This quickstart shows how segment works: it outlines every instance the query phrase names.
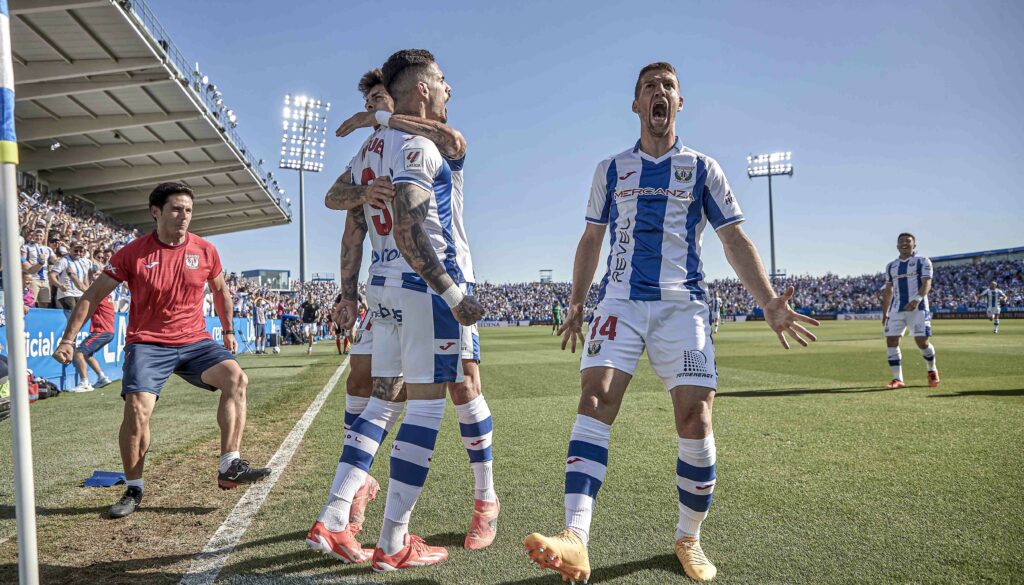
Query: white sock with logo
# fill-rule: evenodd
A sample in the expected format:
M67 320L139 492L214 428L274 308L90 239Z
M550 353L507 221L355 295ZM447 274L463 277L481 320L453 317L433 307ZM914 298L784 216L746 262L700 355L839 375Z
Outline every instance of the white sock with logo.
M901 351L899 347L887 348L888 358L888 362L891 368L893 377L894 379L903 380L901 360Z

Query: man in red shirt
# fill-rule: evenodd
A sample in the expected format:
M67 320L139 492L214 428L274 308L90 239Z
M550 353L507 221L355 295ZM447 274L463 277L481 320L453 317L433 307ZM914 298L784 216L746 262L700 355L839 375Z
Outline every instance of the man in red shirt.
M118 441L128 486L124 496L110 508L110 517L124 517L138 509L142 499L144 458L150 443L149 421L162 388L173 372L200 389L221 390L217 419L221 430L221 453L218 482L222 490L261 480L272 472L269 468L252 468L238 454L246 417L246 375L231 354L238 349L232 326L233 309L230 290L225 284L219 255L211 243L187 231L191 220L194 194L186 184L173 182L158 184L149 197L150 212L156 221L156 230L129 243L113 255L106 269L89 288L74 309L53 357L66 365L72 358L73 340L95 307L123 281L132 292L121 391L126 404ZM206 331L202 299L206 283L214 293L214 304L223 326L223 347L214 342Z
M97 361L93 356L114 339L114 310L111 293L100 301L92 316L89 331L89 335L75 350L73 360L79 377L80 383L70 392L89 392L95 389L89 381L86 364L96 373L98 377L95 387L101 388L110 385L111 381L105 374ZM106 248L99 248L94 251L94 260L104 266L110 259L111 251Z

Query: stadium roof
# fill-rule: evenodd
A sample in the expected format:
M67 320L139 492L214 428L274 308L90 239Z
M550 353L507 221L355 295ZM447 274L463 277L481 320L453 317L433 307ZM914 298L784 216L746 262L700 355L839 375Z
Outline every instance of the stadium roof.
M128 224L151 225L146 200L156 182L182 179L196 190L192 230L203 236L290 223L290 212L272 176L261 169L262 161L246 148L235 128L234 115L224 104L218 89L182 56L143 0L9 0L16 95L16 128L20 146L21 170L33 172L52 189L89 201L101 210Z
M1010 248L976 252L956 254L943 256L934 256L929 258L933 263L937 261L947 261L992 256L1004 255L1020 253L1024 252L1024 247Z

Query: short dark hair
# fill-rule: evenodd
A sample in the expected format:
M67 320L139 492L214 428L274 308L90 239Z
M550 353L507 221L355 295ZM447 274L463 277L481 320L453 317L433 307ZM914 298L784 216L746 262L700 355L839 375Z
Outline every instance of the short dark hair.
M168 198L175 195L187 195L190 199L194 201L194 191L187 185L181 182L164 182L157 185L150 194L149 199L149 205L158 207L162 210Z
M367 72L361 77L357 87L359 91L363 96L365 98L374 87L384 83L383 73L381 68L376 68Z
M905 236L909 236L916 244L916 237L912 234L908 232L904 232L899 234L897 239L899 240L901 238Z
M405 86L407 81L412 79L426 71L430 65L436 62L435 57L426 49L404 49L396 52L389 57L381 69L384 82L387 90L393 97L397 97L396 91L403 93L407 90Z
M678 80L678 75L674 67L670 63L664 62L655 62L644 66L640 71L635 86L634 99L638 98L640 93L641 81L645 74L651 71L668 71Z

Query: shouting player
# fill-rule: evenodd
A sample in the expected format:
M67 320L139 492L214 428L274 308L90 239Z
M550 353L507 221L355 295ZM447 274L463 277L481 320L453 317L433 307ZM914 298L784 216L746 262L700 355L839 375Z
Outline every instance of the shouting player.
M1009 299L1003 290L999 289L996 281L991 281L988 289L984 290L981 294L986 303L986 315L993 323L993 333L997 335L999 327L999 319L1001 312L1001 304Z
M795 313L787 306L794 288L777 297L754 246L739 226L744 218L720 166L714 159L682 145L675 133L675 116L683 107L677 74L671 64L660 62L644 66L637 79L632 110L640 119L640 139L634 146L599 163L594 177L586 218L587 225L576 252L572 293L563 330L562 348L586 344L581 366L582 394L569 442L565 479L565 530L551 537L533 533L523 540L531 561L558 572L564 580L587 581L591 572L587 549L595 499L605 477L611 428L640 356L646 347L651 365L673 401L678 442L677 478L679 519L675 532L675 552L687 576L700 581L712 580L717 571L701 549L700 526L707 515L715 483L716 446L712 432L712 404L718 379L700 254L703 229L709 222L721 239L727 259L750 294L764 310L765 319L784 347L790 347L785 335L803 345L816 338L797 321L818 325L815 320ZM585 300L597 265L604 235L610 225L611 249L590 331L582 332Z
M932 334L931 317L927 296L931 289L933 275L932 262L927 258L915 255L916 237L909 233L900 233L897 240L898 258L885 267L885 286L883 290L883 323L889 363L893 377L890 383L886 385L886 389L897 389L906 387L903 378L900 339L909 328L927 366L929 387L937 387L941 384L936 363L935 349L929 340Z
M218 252L211 243L187 231L192 217L194 192L182 182L159 183L149 196L149 208L157 230L124 246L112 256L106 269L86 291L74 309L53 357L64 365L71 360L74 338L99 304L123 281L132 294L129 316L121 394L125 404L118 442L128 486L122 498L110 508L110 517L124 517L138 509L143 497L143 466L150 444L149 421L161 392L171 374L176 374L193 385L211 391L221 390L217 419L221 432L221 453L217 484L224 490L263 479L272 471L268 468L252 468L238 454L246 418L247 377L232 355L238 348L232 325L232 301L230 289L225 284ZM223 328L223 346L217 345L206 331L202 299L206 283L214 293L214 303Z

